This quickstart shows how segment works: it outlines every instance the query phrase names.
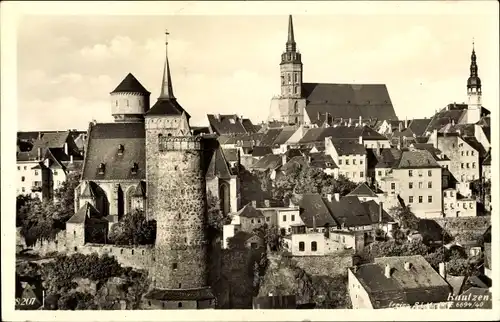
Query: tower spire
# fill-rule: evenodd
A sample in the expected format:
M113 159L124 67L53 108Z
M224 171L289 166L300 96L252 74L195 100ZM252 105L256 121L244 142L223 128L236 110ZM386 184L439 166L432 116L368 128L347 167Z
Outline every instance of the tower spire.
M166 39L166 52L162 82L162 87L159 99L175 99L175 97L173 93L173 90L170 70L168 56L168 38L169 34L168 30L165 31Z
M289 15L288 33L288 37L286 45L286 51L289 52L295 52L296 50L296 44L294 38L293 20L292 15Z

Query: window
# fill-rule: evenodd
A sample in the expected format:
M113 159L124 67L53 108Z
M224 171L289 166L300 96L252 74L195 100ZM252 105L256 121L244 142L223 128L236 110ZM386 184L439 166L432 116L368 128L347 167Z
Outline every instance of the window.
M17 166L17 170L20 170L22 168L19 166Z
M391 190L395 190L395 183L391 183Z
M430 180L428 183L428 188L432 188L432 183Z
M411 182L409 182L409 189L413 189L413 183Z
M22 192L25 192L25 187L22 187L21 191L22 189Z
M469 163L466 163L466 168L469 168Z
M450 195L452 198L453 196L453 192L451 190Z
M360 159L360 165L363 165L363 159Z
M23 182L25 181L25 177L23 175L21 178L22 183Z
M419 203L422 203L423 201L423 197L421 196L419 196Z
M235 120L233 119L229 119L229 120L231 124L235 124Z
M179 302L178 305L179 308L183 307L182 306L182 302Z
M296 73L294 74L295 82L296 84L298 81L298 74Z
M342 159L337 160L339 161L339 165L342 165Z
M428 203L432 203L432 196L428 196Z
M126 100L126 105L129 106L129 100Z
M413 196L409 196L409 203L413 203Z
M283 221L286 222L286 215L283 215Z
M379 170L378 172L378 176L382 176L382 171Z
M304 251L305 249L305 243L303 242L299 242L299 251Z
M346 161L345 164L348 165L349 165L349 159L344 160Z
M295 219L295 215L291 215L291 221L294 221Z
M471 156L474 156L475 152L473 151L471 151Z
M423 176L423 174L421 170L418 171L418 176L421 177Z
M461 156L464 156L464 151L461 151Z
M466 151L466 156L470 155L469 154L469 151Z
M27 170L27 166L24 166L23 169L26 170Z
M54 170L53 173L53 175L57 175L58 174L57 170Z
M294 93L297 94L298 92L298 88L296 85L294 88Z
M73 231L74 239L76 239L76 231Z
M251 219L251 223L254 224L254 219Z
M476 166L475 162L472 162L472 168L476 168Z
M447 197L447 192L445 190L444 195L444 197Z
M269 222L270 221L270 217L266 217L266 221Z
M177 270L178 266L178 264L177 263L173 263L172 265L172 269Z
M428 170L428 176L431 177L432 177L432 170Z
M180 289L182 287L181 284L180 282L178 288Z
M361 170L360 175L361 178L364 177L364 172L362 171Z
M36 169L35 171L35 175L38 175L38 171Z
M260 224L261 223L261 219L259 219L256 221Z
M356 165L356 159L353 159L353 165Z
M466 209L466 205L467 204L463 203L463 208Z
M288 74L288 82L290 85L291 81L291 76L292 75Z
M464 166L464 163L461 163L461 167L463 170Z
M311 244L311 251L317 251L317 243L316 241L312 241Z
M423 187L423 182L419 182L419 189L422 189Z
M411 170L408 171L409 177L412 177L413 175L413 171Z
M473 204L471 203L469 203L469 208L472 209L473 208Z

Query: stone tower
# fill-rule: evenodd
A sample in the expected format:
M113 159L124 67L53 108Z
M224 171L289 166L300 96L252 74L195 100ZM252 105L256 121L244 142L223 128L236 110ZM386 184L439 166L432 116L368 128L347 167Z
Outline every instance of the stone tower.
M279 101L275 105L279 106L280 121L290 124L302 124L304 121L304 113L306 101L302 96L303 68L301 59L301 55L298 51L294 37L293 20L291 15L289 16L288 31L288 37L285 50L281 55L280 72L281 91L280 96L274 99Z
M150 94L130 72L117 87L115 90L110 93L110 97L112 114L116 122L142 122L144 119L144 114L149 110Z
M481 100L482 92L481 81L478 75L478 67L476 61L476 56L474 46L474 42L472 51L470 69L470 77L468 78L467 85L468 106L467 113L467 123L471 124L476 123L480 120L481 116L482 103Z
M190 309L214 307L215 299L208 285L208 239L206 235L207 208L206 197L206 185L204 171L203 141L201 137L192 135L189 126L189 116L179 104L174 96L167 53L165 62L161 94L156 103L147 113L145 122L146 134L146 147L147 217L156 219L157 225L154 266L152 270L154 289L145 296L150 307L170 309L186 308Z

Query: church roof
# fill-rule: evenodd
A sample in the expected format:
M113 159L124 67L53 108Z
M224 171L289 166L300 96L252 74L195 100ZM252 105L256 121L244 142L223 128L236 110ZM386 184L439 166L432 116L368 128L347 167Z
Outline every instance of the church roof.
M149 96L150 92L146 90L143 86L133 75L134 74L129 73L115 89L110 93L117 93L121 92L136 93L147 94Z
M93 198L96 196L95 185L93 182L89 182L85 181L82 183L86 186L85 187L83 191L80 196L80 197Z
M231 179L231 173L227 164L227 162L222 151L222 149L218 148L213 155L206 173L206 177L212 178L217 177L221 179Z
M90 126L87 148L83 169L82 180L89 180L93 181L104 180L145 180L145 131L143 123L99 123ZM100 174L99 168L101 163L105 166L104 173ZM138 165L136 173L131 171L135 162ZM123 153L119 154L117 149L121 144L123 147Z
M396 120L398 119L395 113L386 85L382 84L337 84L315 83L303 83L302 88L303 94L307 101L306 111L312 123L317 124L320 120L320 116L328 113L332 116L339 117L346 119L350 118L354 121L358 120L360 116L364 119L375 118L383 120Z
M190 116L175 99L170 98L166 99L160 97L157 101L146 113L147 116L157 116L161 115L166 116L181 116L184 112L189 120Z
M146 185L145 181L140 181L136 186L134 190L133 196L136 197L145 197L146 195Z
M106 221L101 215L99 211L91 204L87 202L85 202L85 204L66 222L69 223L83 223L87 221L88 219L92 219L102 221Z

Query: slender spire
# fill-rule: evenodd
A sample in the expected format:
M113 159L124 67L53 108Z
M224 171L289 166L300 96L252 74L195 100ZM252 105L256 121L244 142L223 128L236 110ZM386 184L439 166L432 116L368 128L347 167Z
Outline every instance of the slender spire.
M294 39L294 35L293 22L292 15L289 15L288 35L288 39L286 44L286 48L287 52L292 52L296 51L296 44Z
M162 99L175 99L175 97L173 93L173 90L170 70L168 56L168 39L169 33L167 29L165 33L166 35L166 54L162 82L162 86L161 93L159 98Z
M473 38L472 47L471 61L470 68L470 76L467 83L467 87L470 89L474 88L480 90L481 88L481 81L478 75L477 56L476 58L475 47L475 43Z

